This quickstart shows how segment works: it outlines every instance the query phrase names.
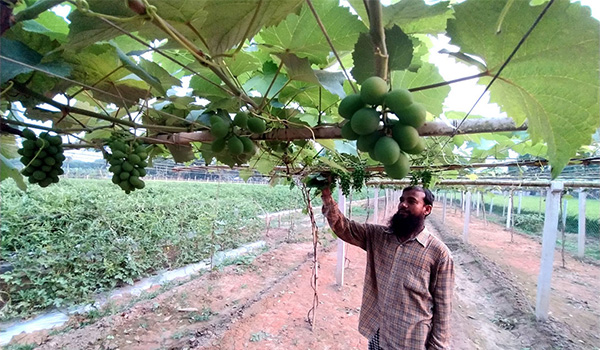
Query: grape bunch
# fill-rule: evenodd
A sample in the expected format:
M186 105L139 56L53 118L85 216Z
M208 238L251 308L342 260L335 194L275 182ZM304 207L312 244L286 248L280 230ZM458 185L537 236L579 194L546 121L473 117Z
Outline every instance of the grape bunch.
M251 158L256 152L256 146L250 138L241 134L245 131L260 134L266 130L266 124L264 120L256 117L250 116L245 112L238 112L232 121L227 113L218 113L210 117L210 132L214 139L211 145L211 150L219 160L228 157L233 159L235 163L242 164Z
M340 103L338 111L343 118L348 119L342 126L341 131L343 138L357 141L357 147L360 151L367 152L372 159L382 163L388 176L397 179L402 179L408 174L410 167L410 162L407 154L418 154L425 150L425 142L419 135L417 129L425 123L426 109L420 103L414 102L411 93L405 89L396 89L389 91L386 81L376 76L366 79L362 84L360 93L346 96ZM383 121L384 128L380 130L380 125Z
M354 166L354 169L351 175L352 177L352 187L355 191L360 192L362 189L365 183L365 181L368 177L368 175L363 164L358 164Z
M46 187L53 183L60 181L58 176L64 173L61 167L65 159L64 152L62 145L62 138L57 135L51 135L46 132L41 133L38 138L34 132L29 129L24 129L22 135L25 139L22 144L22 148L17 151L21 156L20 161L25 166L21 172L23 175L28 177L28 181L33 184L37 183L41 187Z
M146 159L148 156L145 148L138 140L126 141L122 137L113 135L108 143L111 149L112 153L107 156L108 162L111 165L109 171L113 173L112 182L118 185L128 194L137 189L143 189L146 183L140 178L146 175L146 169L147 164Z

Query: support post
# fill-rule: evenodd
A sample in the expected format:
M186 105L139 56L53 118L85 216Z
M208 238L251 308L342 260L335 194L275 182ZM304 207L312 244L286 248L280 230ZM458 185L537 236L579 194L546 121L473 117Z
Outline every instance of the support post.
M344 280L345 253L346 251L345 247L346 243L338 237L337 242L337 260L335 276L337 285L340 289L343 286ZM342 192L341 187L338 188L339 193L338 200L338 205L340 210L342 214L346 215L346 198Z
M547 193L545 217L544 222L541 261L537 287L536 302L536 319L539 321L547 321L549 308L551 287L551 280L553 268L554 256L557 234L557 228L559 215L561 194L564 188L564 184L559 181L552 181L550 188Z
M517 209L518 214L521 214L522 202L523 195L523 191L519 191L519 196L518 207L518 211Z
M375 187L374 190L374 205L373 220L372 222L376 224L379 222L379 188Z
M565 229L565 233L566 231L566 225L568 204L568 200L564 199L563 200L563 205L562 220L562 224Z
M464 222L463 237L463 241L464 243L468 243L469 233L469 223L470 219L471 203L471 192L467 190L466 195L466 200L465 211Z
M513 198L514 194L513 190L510 190L508 204L507 215L506 226L506 230L510 230L510 229L512 225L511 220L512 220L513 202Z
M446 222L445 221L446 214L447 202L447 193L448 192L444 191L443 195L443 199L442 216L442 223Z
M384 189L384 217L387 217L388 210L388 206L389 196L388 189Z
M493 211L494 201L494 197L492 197L491 200L489 212L489 215L492 215Z
M480 215L481 197L480 192L476 192L477 199L476 204L476 216L479 217Z
M579 193L579 205L578 228L578 257L583 259L585 252L586 225L586 192L582 189Z

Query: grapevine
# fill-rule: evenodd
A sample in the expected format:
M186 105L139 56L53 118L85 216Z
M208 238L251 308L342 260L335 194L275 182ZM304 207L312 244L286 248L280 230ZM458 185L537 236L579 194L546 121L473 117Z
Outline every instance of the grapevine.
M146 175L147 157L146 149L139 141L135 140L126 141L126 136L114 133L111 137L108 142L111 149L112 153L107 155L107 159L110 166L109 171L113 173L112 182L118 185L128 194L137 189L143 189L146 183L140 178Z
M41 187L46 187L53 183L60 181L58 176L64 173L61 167L65 159L62 143L62 138L57 135L51 135L46 132L41 133L38 138L34 132L29 129L24 129L22 134L25 139L22 144L22 148L17 151L21 156L20 162L25 166L21 173L28 177L28 181L33 184L37 184Z

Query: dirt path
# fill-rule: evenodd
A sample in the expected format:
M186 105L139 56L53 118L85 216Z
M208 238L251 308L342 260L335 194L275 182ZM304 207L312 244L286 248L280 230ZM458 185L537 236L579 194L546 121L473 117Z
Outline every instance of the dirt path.
M312 305L313 293L310 283L312 264L312 244L308 241L309 229L306 224L296 226L296 233L292 235L285 229L271 229L268 238L270 249L253 260L241 259L236 264L203 275L172 289L140 302L130 308L86 326L81 325L88 320L74 318L62 332L39 332L21 339L20 343L41 342L39 349L224 349L366 349L367 341L357 331L365 263L364 251L348 246L344 286L340 290L335 284L334 274L337 256L335 243L325 240L319 255L319 299L314 330L307 321L307 314ZM461 218L450 218L440 226L437 212L431 219L432 231L443 238L452 250L456 263L457 284L453 317L452 349L591 349L592 336L577 337L576 329L585 332L578 318L572 318L568 328L558 316L552 322L540 324L532 320L530 294L536 290L526 280L535 280L536 273L528 261L517 260L522 266L523 282L518 275L504 272L504 263L494 260L509 253L500 249L477 244L478 236L491 238L490 227L482 227L479 234L474 228L471 235L475 247L461 244L457 232L462 232ZM515 247L532 250L539 243L525 238ZM579 291L571 297L591 305L595 302ZM321 237L331 237L322 229ZM599 281L595 281L596 290L600 290Z
M550 307L550 323L560 328L564 335L571 340L573 346L579 346L586 349L600 349L600 267L576 259L565 253L565 268L562 267L562 261L560 252L556 250L552 280L552 287ZM510 232L505 230L503 226L491 223L485 223L482 219L472 216L469 228L469 242L471 247L475 249L505 272L507 279L513 286L513 290L519 290L523 301L531 305L535 305L537 282L540 267L541 245L539 240L526 235L514 234L512 243ZM456 239L462 236L464 221L460 214L455 214L450 209L444 226L449 228L450 235ZM438 210L438 217L442 213Z

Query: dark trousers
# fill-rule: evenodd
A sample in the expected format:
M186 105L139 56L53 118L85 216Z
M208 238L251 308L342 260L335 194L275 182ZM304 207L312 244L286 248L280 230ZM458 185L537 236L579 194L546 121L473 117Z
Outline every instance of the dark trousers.
M377 330L377 331L373 337L369 340L368 346L368 350L382 350L382 349L379 344L379 330Z

